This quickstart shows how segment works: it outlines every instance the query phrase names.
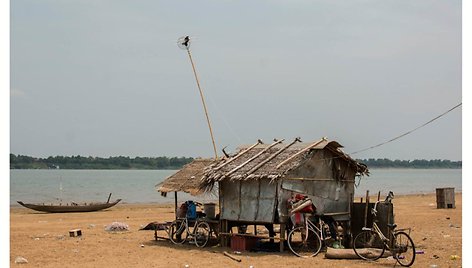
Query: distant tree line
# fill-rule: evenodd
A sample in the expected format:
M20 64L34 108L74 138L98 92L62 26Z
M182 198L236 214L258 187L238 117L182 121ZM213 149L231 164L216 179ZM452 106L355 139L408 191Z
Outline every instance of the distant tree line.
M133 158L122 156L103 158L99 157L69 156L51 156L47 158L39 158L28 156L10 154L10 169L54 169L58 168L63 169L180 169L186 164L191 162L194 158L188 157L137 157ZM430 168L462 168L462 161L438 160L404 160L376 159L371 158L369 159L357 159L357 161L365 164L370 168L419 168L423 169Z
M39 158L28 156L10 154L10 169L83 169L179 169L186 164L191 162L194 158L182 157L138 157L132 158L123 156L104 158L99 157L70 156L51 156L47 158Z
M435 168L449 168L453 169L462 168L462 161L438 160L440 159L434 160L392 160L384 158L385 159L374 159L356 159L360 162L366 164L370 168L416 168L420 169Z

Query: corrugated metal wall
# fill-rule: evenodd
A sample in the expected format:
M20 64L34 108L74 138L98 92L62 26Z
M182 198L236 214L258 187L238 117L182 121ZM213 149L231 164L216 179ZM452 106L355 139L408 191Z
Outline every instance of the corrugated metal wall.
M305 194L312 198L313 202L317 209L317 214L333 214L334 220L350 220L350 206L353 200L354 190L355 168L348 166L347 162L334 156L331 152L324 150L316 150L303 165L292 171L279 181L271 183L269 179L238 181L231 181L225 180L220 182L221 219L233 221L242 221L258 223L273 223L275 219L275 211L277 210L280 221L285 222L288 218L288 212L287 201L291 196L293 192Z
M242 221L258 223L272 223L274 220L277 197L277 183L269 183L270 179L261 179L263 180L233 181L232 182L226 181L220 182L220 202L222 209L220 217L221 219L233 221Z

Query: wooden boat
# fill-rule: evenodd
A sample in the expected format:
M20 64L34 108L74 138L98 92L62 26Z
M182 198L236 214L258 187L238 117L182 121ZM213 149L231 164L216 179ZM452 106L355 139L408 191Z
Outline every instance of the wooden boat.
M97 203L91 203L79 204L75 203L54 205L54 204L49 205L45 204L34 204L24 203L21 201L16 201L21 205L27 208L32 209L38 211L53 213L57 213L80 212L88 212L97 211L109 208L115 205L121 201L121 199L118 199L113 202L109 202L111 195L110 195L107 202Z

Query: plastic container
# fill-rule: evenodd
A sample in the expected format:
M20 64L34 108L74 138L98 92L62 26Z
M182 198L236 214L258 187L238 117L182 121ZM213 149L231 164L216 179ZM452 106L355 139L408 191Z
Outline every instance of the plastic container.
M205 213L207 218L214 219L216 218L215 210L216 204L214 203L205 203L203 208L204 212Z
M192 201L186 201L187 207L187 211L186 215L188 219L196 219L197 217L196 208L196 204Z

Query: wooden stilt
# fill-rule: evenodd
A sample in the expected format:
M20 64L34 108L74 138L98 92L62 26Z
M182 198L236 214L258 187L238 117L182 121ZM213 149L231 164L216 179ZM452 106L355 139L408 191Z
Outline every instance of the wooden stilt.
M283 252L284 250L285 233L286 226L285 223L280 223L280 252Z
M177 219L178 215L178 203L177 196L177 192L178 191L174 192L175 204L175 219Z
M221 231L219 232L228 233L229 233L228 226L228 221L226 220L220 220L220 225ZM228 241L229 241L228 237L225 235L220 235L220 243L222 247L228 247L229 245Z
M369 201L369 190L367 190L366 193L366 201L365 212L364 225L366 228L367 224L368 213Z

